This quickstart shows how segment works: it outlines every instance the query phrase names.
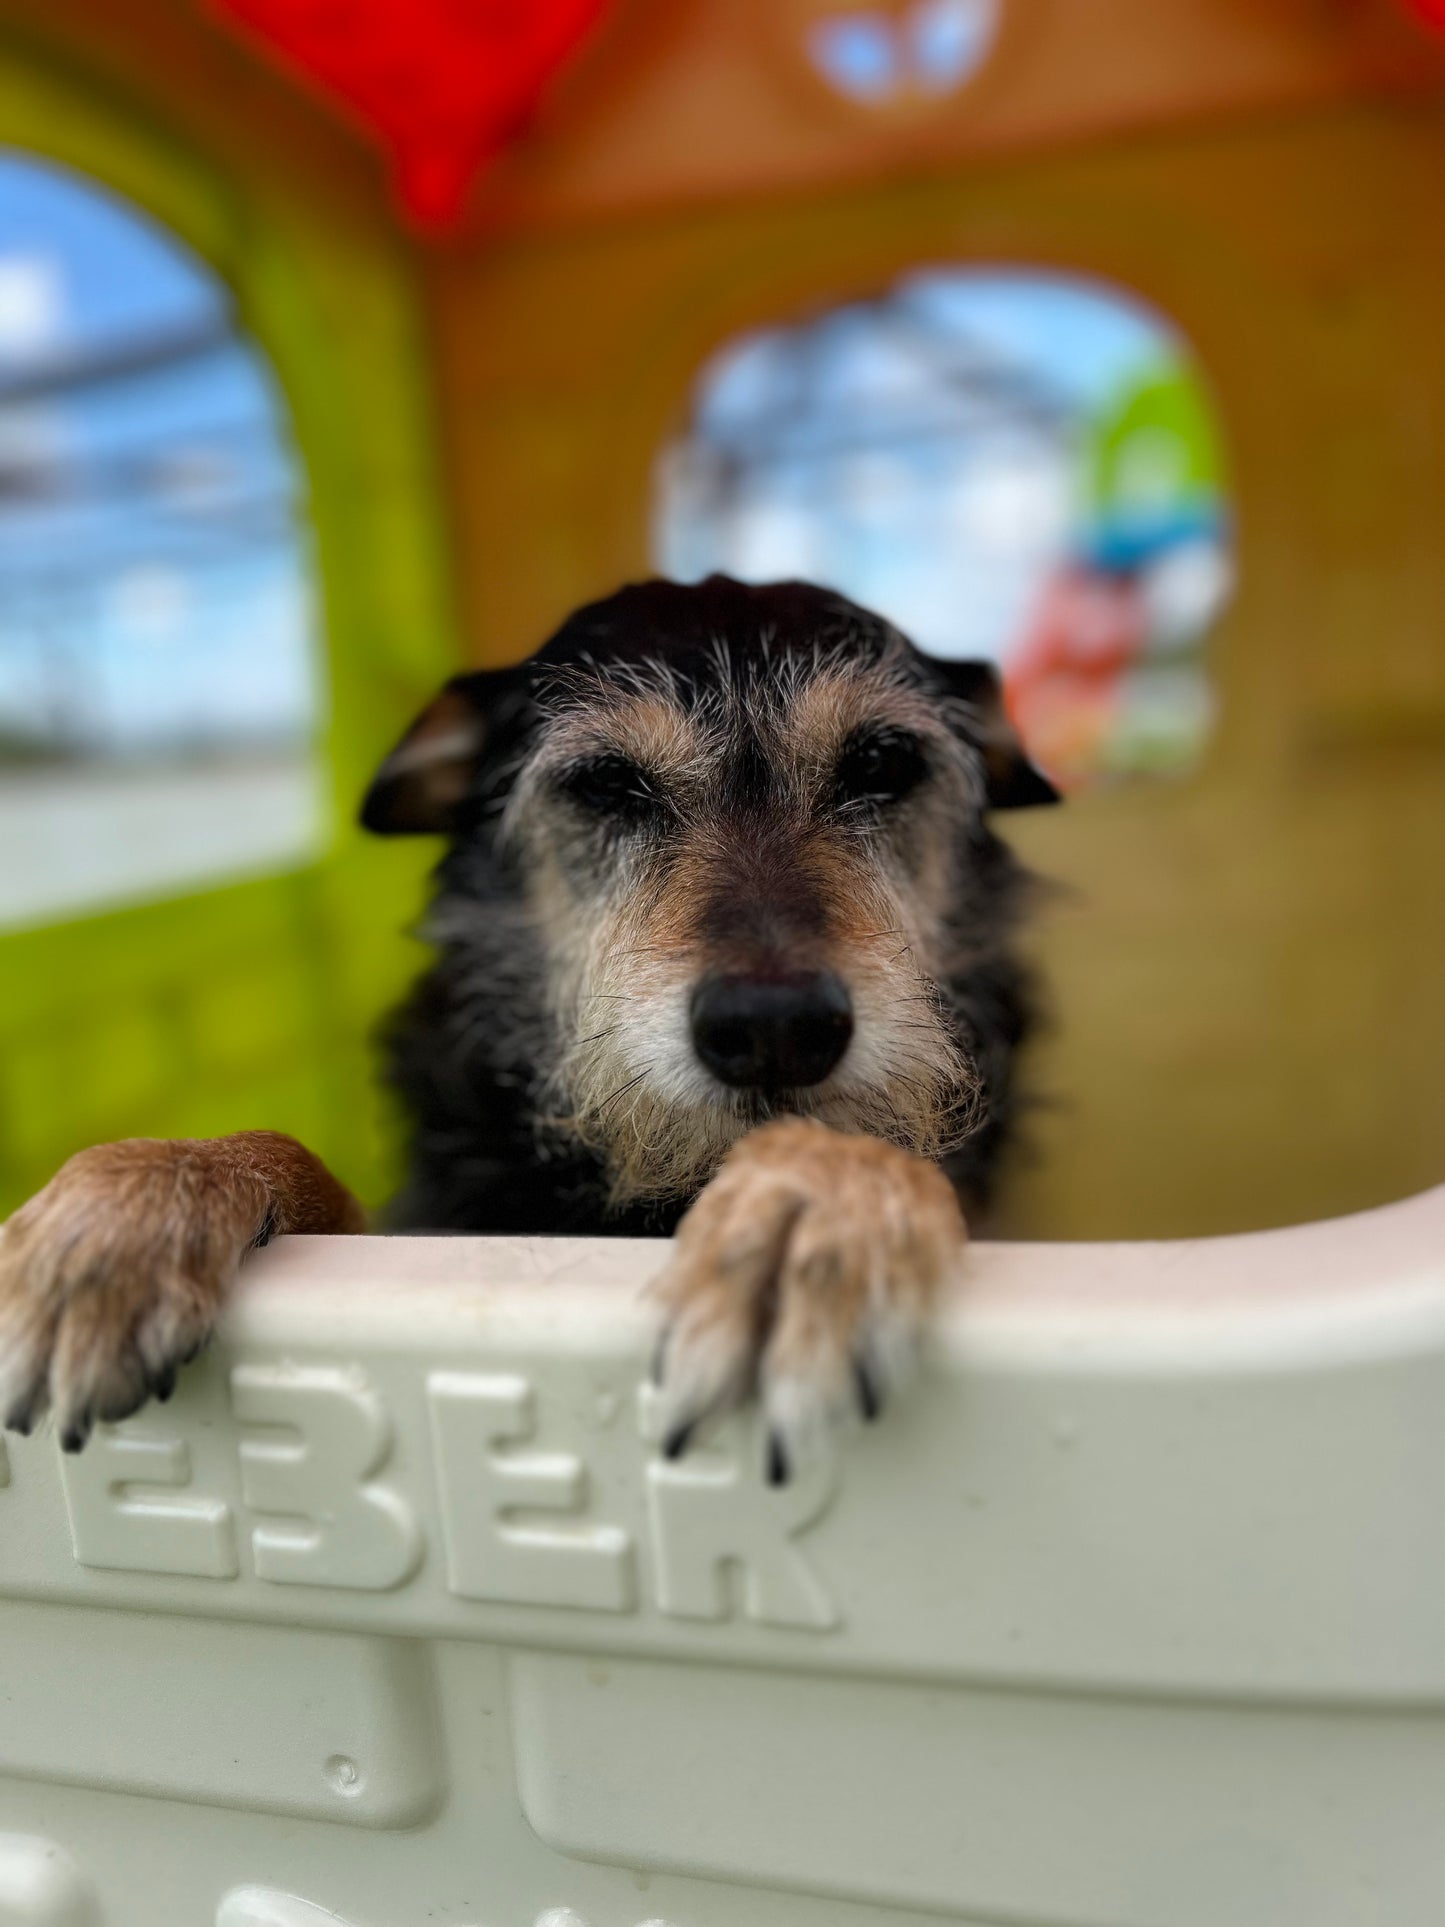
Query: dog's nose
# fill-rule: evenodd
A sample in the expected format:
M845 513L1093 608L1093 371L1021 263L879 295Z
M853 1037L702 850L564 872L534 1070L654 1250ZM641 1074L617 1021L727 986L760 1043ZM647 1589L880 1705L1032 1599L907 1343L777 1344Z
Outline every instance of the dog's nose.
M699 1060L729 1086L771 1091L814 1085L825 1079L844 1055L853 1031L852 1004L845 983L832 971L820 971L773 977L733 974L707 978L694 993L691 1006L692 1037Z

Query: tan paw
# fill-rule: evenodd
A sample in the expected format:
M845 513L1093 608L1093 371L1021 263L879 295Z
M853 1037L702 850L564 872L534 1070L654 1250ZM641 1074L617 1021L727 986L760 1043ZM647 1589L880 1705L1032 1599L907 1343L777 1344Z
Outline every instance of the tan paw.
M50 1408L64 1450L80 1450L96 1422L123 1419L151 1397L169 1398L177 1371L208 1340L244 1253L276 1229L358 1229L359 1207L302 1146L276 1133L246 1133L230 1139L199 1141L129 1140L81 1152L0 1228L0 1423L26 1434Z
M909 1371L931 1308L964 1249L966 1230L953 1188L935 1166L875 1139L843 1135L811 1120L787 1119L760 1128L738 1144L678 1227L671 1261L656 1287L669 1319L657 1357L665 1454L678 1457L701 1422L757 1393L768 1421L768 1478L782 1483L801 1459L819 1450L830 1424L851 1412L872 1419Z

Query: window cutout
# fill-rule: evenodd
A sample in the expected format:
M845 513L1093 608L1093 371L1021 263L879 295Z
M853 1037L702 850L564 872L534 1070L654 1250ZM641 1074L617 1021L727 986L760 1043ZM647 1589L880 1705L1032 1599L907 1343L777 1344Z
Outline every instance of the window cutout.
M865 107L891 109L948 98L969 82L985 63L994 46L998 25L999 0L897 0L877 7L820 7L800 28L808 60L818 77L841 98Z
M1038 761L1066 788L1117 775L1191 768L1206 742L1215 714L1203 643L1231 593L1233 558L1218 431L1196 364L1179 334L1136 300L1093 283L1040 273L928 270L910 276L885 295L735 339L708 361L695 387L689 422L658 458L653 546L660 569L687 581L717 570L755 581L796 576L829 584L895 620L924 649L941 656L990 658L1001 666L1010 709Z
M238 325L229 292L213 273L142 216L83 178L15 154L0 155L0 927L29 924L301 863L319 844L321 786L315 748L320 706L310 544L302 513L303 480L270 371Z

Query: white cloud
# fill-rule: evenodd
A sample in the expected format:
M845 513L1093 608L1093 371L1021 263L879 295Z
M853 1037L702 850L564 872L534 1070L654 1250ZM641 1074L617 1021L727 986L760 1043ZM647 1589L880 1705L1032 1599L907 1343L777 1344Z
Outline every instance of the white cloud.
M35 254L0 254L0 359L22 359L56 346L64 332L64 290L59 261L51 256Z

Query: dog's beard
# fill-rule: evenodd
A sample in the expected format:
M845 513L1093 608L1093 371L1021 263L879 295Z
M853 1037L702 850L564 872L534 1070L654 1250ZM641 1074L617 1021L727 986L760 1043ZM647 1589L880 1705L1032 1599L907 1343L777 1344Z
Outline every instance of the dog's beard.
M693 973L662 967L645 957L612 951L579 989L565 1015L563 1048L542 1109L547 1127L596 1156L607 1170L613 1206L688 1200L703 1187L736 1140L773 1115L807 1115L841 1131L878 1137L923 1156L937 1157L966 1139L982 1120L978 1071L952 1033L934 985L911 969L898 970L865 958L852 983L855 1014L854 1038L838 1070L818 1086L770 1095L730 1089L711 1076L695 1057L687 1014Z

